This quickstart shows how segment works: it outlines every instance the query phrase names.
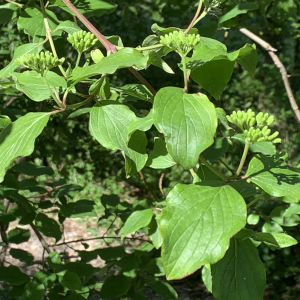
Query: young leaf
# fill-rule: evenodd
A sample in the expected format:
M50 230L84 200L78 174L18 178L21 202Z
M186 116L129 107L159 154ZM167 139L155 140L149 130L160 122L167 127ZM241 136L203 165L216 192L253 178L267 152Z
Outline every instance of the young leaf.
M232 238L230 244L230 246L225 255L221 260L212 266L212 290L214 297L220 300L263 300L264 291L266 282L266 278L264 266L259 257L257 249L249 239Z
M292 237L286 234L282 233L267 233L257 232L256 234L255 232L255 237L261 241L271 245L276 248L279 249L292 246L297 244L299 242Z
M278 197L288 196L296 200L300 200L300 170L295 168L290 167L281 159L281 155L280 154L270 157L263 155L258 155L251 160L248 169L246 176L248 177L248 181L250 181L257 185L267 193L273 196Z
M3 130L0 135L0 149L1 157L0 164L0 182L2 182L6 171L8 167L13 160L19 156L28 156L33 152L35 139L41 132L46 125L50 116L48 113L29 113L12 123Z
M54 252L49 253L49 255L47 259L48 263L50 267L51 268L55 270L61 266L61 261L60 256L56 251L52 251Z
M68 20L63 22L62 22L56 27L55 31L58 30L62 30L70 34L74 34L73 33L81 30L81 28L73 22Z
M153 214L152 209L147 209L143 210L139 210L132 213L126 221L123 227L121 228L120 233L122 233L122 240L127 235L132 233L138 230L143 227L147 226L150 222L152 218Z
M210 264L215 263L223 257L229 245L229 238L246 225L246 205L243 198L231 187L227 185L221 187L219 182L210 182L209 186L177 184L169 194L167 198L167 207L163 209L162 216L159 225L163 239L162 254L162 258L168 280L177 279L187 276L195 271L204 264Z
M214 106L204 94L183 94L183 89L172 87L167 87L161 89L155 96L153 111L153 117L154 123L158 130L164 134L169 154L173 157L174 161L182 165L184 168L189 169L195 166L198 160L199 154L212 144L214 139L214 135L217 127L217 118Z

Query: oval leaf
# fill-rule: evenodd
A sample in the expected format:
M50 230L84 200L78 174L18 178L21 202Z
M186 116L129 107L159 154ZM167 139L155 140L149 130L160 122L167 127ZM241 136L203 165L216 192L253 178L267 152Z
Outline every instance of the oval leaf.
M255 237L261 241L266 242L264 243L270 244L278 249L279 249L292 246L297 244L299 242L292 237L286 234L282 233L267 233L257 232L256 234L255 232Z
M172 87L167 87L161 89L155 96L153 111L153 119L155 125L165 136L168 151L175 161L187 169L194 167L198 160L199 154L211 145L214 140L214 136L217 126L217 118L214 106L204 94L183 94L183 89Z
M47 113L29 113L14 122L9 125L1 132L0 137L0 151L1 155L0 166L0 182L2 182L6 171L8 167L13 160L19 156L28 156L33 152L34 148L34 144L36 137L40 134L47 123L50 115Z
M142 210L133 212L126 221L124 225L121 229L120 231L123 235L122 239L127 235L132 233L138 230L143 227L147 226L151 221L152 217L153 214L152 209L145 209L147 210Z
M215 263L223 257L229 245L229 238L245 226L246 220L246 205L242 197L230 186L222 186L217 182L211 182L212 186L190 185L177 184L167 197L167 206L163 211L159 226L163 238L162 257L168 280L177 279L187 276L195 271L203 265Z

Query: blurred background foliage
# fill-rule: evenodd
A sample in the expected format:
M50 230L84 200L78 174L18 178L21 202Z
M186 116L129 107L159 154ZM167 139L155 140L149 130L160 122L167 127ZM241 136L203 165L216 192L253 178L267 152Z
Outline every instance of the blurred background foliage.
M127 180L125 179L123 158L120 152L108 151L91 138L88 126L88 113L73 119L68 119L69 111L55 116L37 140L35 152L27 160L46 166L51 166L56 172L54 180L64 178L67 183L78 184L86 188L81 192L90 199L99 199L103 193L114 193L142 199L148 191L138 174ZM197 24L201 36L212 37L226 44L229 51L241 48L245 43L254 43L240 32L239 28L244 27L262 38L278 50L277 54L286 67L293 92L299 105L300 93L300 3L295 0L264 0L248 1L257 3L258 8L223 24L218 23L219 17L237 5L246 2L241 0L225 0L218 8L210 12L209 16ZM288 161L294 166L299 165L300 135L299 127L292 110L279 71L266 51L258 45L259 60L254 79L237 64L231 80L215 105L223 108L229 113L236 109L244 110L251 108L255 111L268 112L276 116L276 126L283 141L277 148L289 154ZM146 36L151 34L151 26L154 22L163 27L175 27L186 28L192 19L198 5L197 1L183 0L139 0L123 1L115 0L110 2L119 6L112 14L99 17L91 17L90 21L106 36L116 35L120 36L125 46L135 47L141 45ZM298 299L300 291L300 247L296 246L279 251L274 252L267 248L260 247L262 258L266 265L268 282L266 299ZM28 37L23 31L19 32L16 23L18 13L14 12L15 22L0 21L0 69L6 66L12 58L15 49L21 44L28 42ZM29 111L40 111L49 109L53 103L48 101L40 103L33 102L24 95L13 92L9 95L0 95L0 112L14 120ZM174 71L175 75L170 75L153 66L141 73L153 86L156 90L164 86L182 86L182 74L178 67L179 57L170 53L165 59ZM165 174L163 184L166 194L178 182L190 182L190 175L180 167L175 166ZM118 76L110 76L111 85L117 86L137 82L128 69L118 70ZM159 197L158 180L164 170L155 170L146 167L143 173L155 192ZM236 168L243 148L234 144L233 149L224 159L231 168ZM150 108L150 103L128 98L129 104L135 108L137 114L141 116L146 115ZM59 56L74 55L64 36L56 39ZM71 16L56 7L52 9L60 20L67 20ZM299 225L286 231L300 242ZM268 212L279 203L272 199L263 204ZM154 128L148 133L149 143L149 151L153 146L153 138L157 133ZM190 92L206 92L190 81ZM200 276L194 275L190 280L199 280ZM8 3L0 0L0 4Z

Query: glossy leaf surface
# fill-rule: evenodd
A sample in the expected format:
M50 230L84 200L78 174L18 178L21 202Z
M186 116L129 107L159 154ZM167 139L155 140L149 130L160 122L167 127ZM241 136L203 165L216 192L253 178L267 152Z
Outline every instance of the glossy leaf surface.
M217 125L217 118L214 106L204 94L183 94L183 89L172 87L167 87L161 89L155 96L153 111L153 117L154 123L158 130L164 134L169 154L173 157L174 161L182 165L184 168L189 169L195 166L198 160L199 154L212 144Z
M167 206L163 211L159 226L163 238L162 255L163 263L166 270L166 275L169 280L185 277L192 273L205 264L211 263L215 263L222 258L229 246L229 238L245 226L246 220L246 206L244 200L234 189L229 186L221 186L222 183L216 182L211 182L211 184L206 186L196 185L187 185L177 184L169 194L167 198Z
M281 159L280 155L270 157L263 155L256 155L250 162L246 176L247 176L250 181L256 184L261 188L267 193L271 195L276 197L289 196L296 200L300 200L300 170L295 168L290 167Z

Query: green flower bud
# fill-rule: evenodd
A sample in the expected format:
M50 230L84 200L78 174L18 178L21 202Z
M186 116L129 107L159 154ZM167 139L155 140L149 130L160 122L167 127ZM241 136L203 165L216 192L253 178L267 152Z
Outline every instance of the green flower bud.
M274 116L270 116L267 120L267 122L266 120L267 125L271 125L275 120Z
M272 134L273 135L268 136L268 140L272 141L273 139L277 138L277 137L279 134L279 132L277 131Z
M283 141L279 138L277 138L273 140L272 143L280 143Z
M94 49L96 50L92 50L90 54L91 54L91 57L94 63L97 63L101 61L104 56L101 51L100 49Z
M254 126L255 122L256 124L256 119L254 117L250 117L252 118L249 120L249 125L250 127Z

